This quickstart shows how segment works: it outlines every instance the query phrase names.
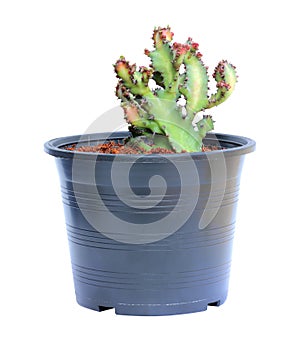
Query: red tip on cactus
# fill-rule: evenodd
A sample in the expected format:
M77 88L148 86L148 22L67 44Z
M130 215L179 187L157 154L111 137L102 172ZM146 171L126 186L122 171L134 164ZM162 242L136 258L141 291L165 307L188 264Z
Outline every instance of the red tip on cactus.
M170 42L172 40L174 33L170 31L170 30L169 26L168 28L163 28L160 30L160 34L162 39Z
M126 68L129 69L129 63L124 59L119 58L121 59L117 60L117 61L115 65L115 70L118 71L119 71Z
M187 53L190 49L190 45L186 44L182 44L174 42L176 43L173 44L173 48L176 53L176 55L181 55Z
M187 41L187 44L192 48L190 49L194 52L198 50L199 46L199 44L193 41L193 40L190 36Z
M153 39L155 44L157 44L159 41L160 40L163 42L171 42L173 38L174 33L170 31L170 27L164 28L158 27L158 28L154 30L153 35ZM159 36L159 40L158 38Z
M130 75L132 75L136 70L136 64L130 65L128 61L125 60L125 58L121 58L116 62L115 67L115 69L117 73L121 72L125 70L127 70Z
M199 46L199 44L195 42L194 41L191 45L191 46L194 50L198 50Z
M219 82L215 85L219 88L223 87L227 89L225 90L229 90L231 88L230 84L229 84L224 81L221 81Z
M152 74L152 70L144 66L141 66L140 68L140 72L148 76L149 78Z

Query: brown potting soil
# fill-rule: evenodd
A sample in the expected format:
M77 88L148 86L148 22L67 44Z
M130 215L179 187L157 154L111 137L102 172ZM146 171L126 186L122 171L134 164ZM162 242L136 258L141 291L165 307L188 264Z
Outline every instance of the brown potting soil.
M135 148L131 146L127 146L123 144L113 141L109 141L111 142L95 145L89 145L77 147L76 144L69 145L64 147L64 149L72 151L87 152L99 153L110 154L174 154L174 151L163 148L156 148L149 151L143 150L140 148ZM218 146L202 146L202 152L207 152L216 150L225 149Z

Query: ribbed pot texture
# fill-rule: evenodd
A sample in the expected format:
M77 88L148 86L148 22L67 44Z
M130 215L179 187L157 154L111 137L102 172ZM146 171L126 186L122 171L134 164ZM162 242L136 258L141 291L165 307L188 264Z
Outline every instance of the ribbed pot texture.
M99 311L114 308L117 314L132 315L163 315L187 313L206 310L208 305L220 306L225 301L228 291L232 248L241 172L245 155L255 149L255 141L244 137L219 134L208 134L205 142L209 144L219 144L227 149L204 153L197 153L141 155L116 155L75 152L61 148L75 143L86 144L96 144L104 140L107 134L104 133L60 138L49 141L45 144L45 151L55 157L59 174L77 301L82 306ZM128 135L124 132L110 134L110 139L120 140Z

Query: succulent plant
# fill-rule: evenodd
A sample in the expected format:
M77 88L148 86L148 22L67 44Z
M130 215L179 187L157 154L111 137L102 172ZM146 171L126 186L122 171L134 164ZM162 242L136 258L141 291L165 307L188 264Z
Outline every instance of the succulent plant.
M150 67L136 67L136 64L130 64L124 57L120 57L114 66L118 81L116 89L116 95L121 101L121 105L124 111L124 116L129 125L132 136L127 143L137 145L141 151L159 147L168 149L178 152L196 152L202 150L203 139L209 131L213 130L214 122L211 115L203 115L202 119L195 123L195 115L222 103L230 96L234 89L237 79L235 67L225 60L220 61L214 71L213 76L216 81L217 92L208 96L208 76L207 69L202 60L202 54L198 51L199 45L190 38L183 44L172 42L173 34L169 27L163 28L159 27L154 29L153 36L154 50L150 51L146 49L145 54L150 57L151 61ZM152 78L155 82L155 86L150 87L149 82Z

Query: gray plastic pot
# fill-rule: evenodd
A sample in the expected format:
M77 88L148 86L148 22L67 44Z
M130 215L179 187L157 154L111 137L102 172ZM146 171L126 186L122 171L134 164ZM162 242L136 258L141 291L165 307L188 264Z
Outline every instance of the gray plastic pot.
M129 135L126 131L109 135L104 133L60 138L45 143L45 151L49 154L55 156L59 174L68 236L77 302L82 306L99 311L114 308L117 314L136 315L162 315L188 313L206 310L208 305L220 306L227 297L233 239L240 178L245 154L255 150L255 141L244 137L219 134L208 134L205 142L209 144L219 144L227 149L204 153L193 153L154 155L115 155L75 152L64 150L63 146L74 144L96 144L107 139L120 140Z

